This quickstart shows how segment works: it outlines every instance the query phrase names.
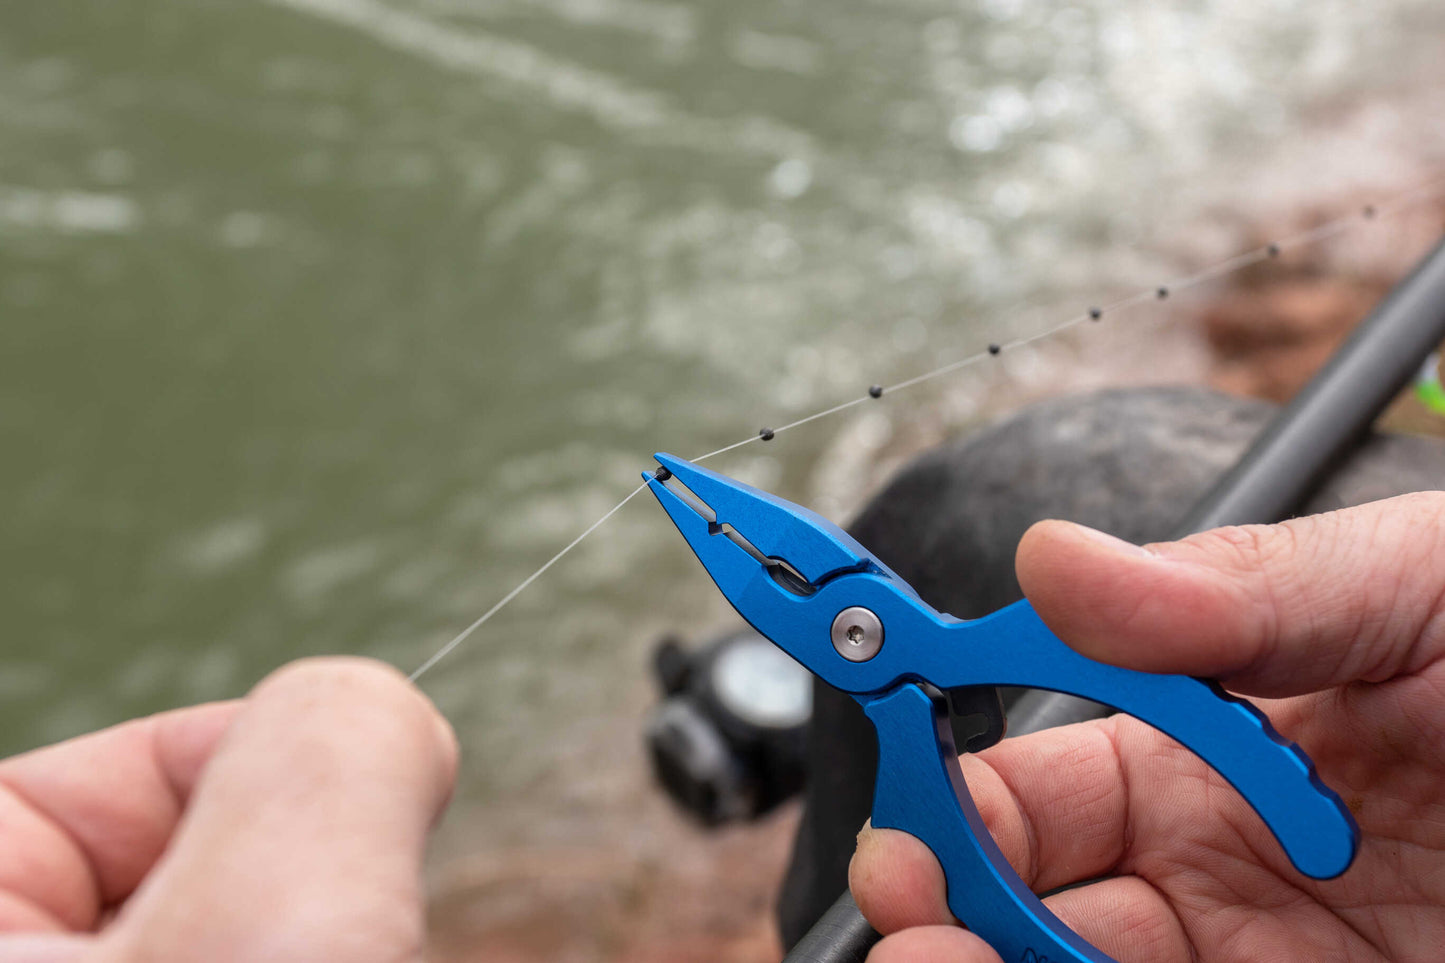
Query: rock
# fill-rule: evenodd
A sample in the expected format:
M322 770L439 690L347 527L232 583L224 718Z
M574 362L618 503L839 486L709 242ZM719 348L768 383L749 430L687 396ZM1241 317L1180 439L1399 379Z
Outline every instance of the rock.
M646 804L640 817L665 841L663 860L640 855L622 832L599 831L593 844L520 845L453 860L431 889L427 959L433 963L608 963L670 963L681 960L707 960L711 963L760 963L781 958L782 952L770 910L797 822L798 806L788 804L761 821L708 831L670 811L668 802L659 798Z
M1216 362L1211 383L1232 394L1284 402L1296 394L1360 320L1364 318L1389 289L1384 283L1338 278L1293 278L1262 288L1239 288L1215 301L1205 313L1201 323Z

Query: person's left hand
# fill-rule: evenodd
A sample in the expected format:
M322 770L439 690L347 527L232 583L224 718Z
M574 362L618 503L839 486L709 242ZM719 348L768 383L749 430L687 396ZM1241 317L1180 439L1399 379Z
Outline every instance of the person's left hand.
M451 729L428 701L393 669L363 659L319 659L293 664L269 676L244 701L193 707L139 720L0 762L0 959L8 963L94 963L194 961L245 963L413 963L422 959L425 931L420 866L426 835L451 794L458 752Z

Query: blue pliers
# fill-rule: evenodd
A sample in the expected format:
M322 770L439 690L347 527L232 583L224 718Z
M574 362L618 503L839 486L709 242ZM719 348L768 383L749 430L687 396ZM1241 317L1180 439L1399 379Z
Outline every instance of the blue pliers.
M746 621L820 678L857 699L877 730L879 761L872 819L874 826L900 829L924 841L943 866L950 909L961 922L992 945L1007 963L1112 963L1111 959L1063 925L1015 874L990 835L963 781L941 692L972 686L1026 686L1068 693L1116 707L1178 740L1226 778L1260 815L1299 872L1319 880L1337 876L1350 865L1358 845L1359 829L1339 797L1319 780L1307 755L1277 734L1259 710L1205 680L1132 671L1095 662L1074 652L1046 627L1025 599L977 620L963 621L930 608L909 585L840 528L807 509L671 455L657 454L659 469L643 477L723 594Z

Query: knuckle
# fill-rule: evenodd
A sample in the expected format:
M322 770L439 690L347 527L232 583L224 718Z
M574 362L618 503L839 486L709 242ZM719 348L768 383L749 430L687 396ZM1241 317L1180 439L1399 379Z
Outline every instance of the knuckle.
M1270 563L1288 559L1296 553L1298 546L1291 526L1242 525L1217 528L1190 537L1185 541L1193 543L1216 566L1235 573L1256 572Z
M432 703L394 667L378 660L348 656L327 656L297 660L274 671L253 689L252 698L290 702L303 712L324 715L362 715L374 731L389 726L398 730L397 736L414 743L431 746L444 770L455 771L458 749L454 733Z
M1298 532L1292 524L1231 526L1212 530L1186 539L1199 549L1207 564L1228 580L1234 590L1246 603L1253 618L1261 620L1255 627L1255 634L1266 639L1275 635L1276 615L1300 595L1301 587L1294 578L1302 547Z
M299 659L283 666L269 674L257 687L257 691L345 689L352 690L373 690L384 693L405 683L405 678L393 667L376 660L350 656L324 656Z
M1391 511L1374 513L1368 517L1372 523L1371 538L1373 548L1398 552L1403 546L1404 552L1401 561L1411 569L1431 571L1434 563L1445 550L1445 492L1432 491L1407 494L1391 500Z

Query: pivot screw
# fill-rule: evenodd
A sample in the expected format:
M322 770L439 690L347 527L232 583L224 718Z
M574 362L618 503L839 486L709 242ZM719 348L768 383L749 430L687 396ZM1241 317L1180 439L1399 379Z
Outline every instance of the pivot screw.
M842 610L834 619L831 629L831 638L835 650L846 659L853 662L865 662L876 656L881 649L884 638L883 624L876 614L867 608L855 606Z

